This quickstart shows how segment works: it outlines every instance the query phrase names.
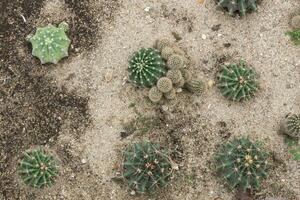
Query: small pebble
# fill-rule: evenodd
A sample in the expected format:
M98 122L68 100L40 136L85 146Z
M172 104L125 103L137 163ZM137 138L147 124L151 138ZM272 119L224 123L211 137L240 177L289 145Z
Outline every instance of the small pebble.
M146 7L144 10L144 11L149 12L150 11L150 7Z
M205 40L207 39L207 36L204 34L202 34L202 39Z
M81 162L82 164L86 164L87 163L86 159L82 159Z

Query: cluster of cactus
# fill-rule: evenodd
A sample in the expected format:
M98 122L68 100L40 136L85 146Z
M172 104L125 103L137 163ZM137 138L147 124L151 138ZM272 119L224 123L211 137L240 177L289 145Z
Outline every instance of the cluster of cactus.
M30 35L26 37L27 41L31 42L32 46L32 55L35 56L40 59L41 63L43 64L48 63L52 63L57 64L59 60L60 60L65 57L68 56L68 49L70 45L71 42L69 38L67 37L66 32L69 28L68 29L68 24L65 22L61 22L58 27L56 27L50 24L48 26L40 28L38 28L34 36Z
M220 89L223 96L229 99L234 101L238 101L249 100L254 94L257 91L258 87L258 82L254 70L248 68L243 61L239 61L241 62L238 64L233 64L226 66L224 66L218 78L218 86Z
M128 70L130 75L130 78L136 85L144 87L150 87L156 84L156 83L160 77L164 76L167 70L165 64L165 62L161 56L159 51L153 48L142 48L142 49L134 53L133 57L130 59L129 64Z
M289 136L293 138L295 138L300 139L300 114L298 115L294 114L290 114L286 116L281 122L280 128L280 132Z
M165 39L157 40L156 47L161 53L162 58L167 62L166 66L168 70L167 71L166 75L162 77L157 81L156 85L152 87L149 91L148 96L151 101L156 103L160 101L163 97L168 100L174 99L176 97L176 93L177 89L182 88L187 88L187 90L193 93L201 93L203 90L203 83L200 81L192 80L190 72L186 68L188 64L188 60L185 55L185 52L177 46L169 41Z
M259 189L262 180L267 177L267 173L269 166L268 162L269 154L264 151L260 142L253 143L247 138L241 137L243 138L236 138L226 144L222 145L217 153L215 158L218 172L224 179L230 187L245 190Z
M124 151L123 174L124 178L128 180L129 187L139 193L152 192L156 188L165 186L169 181L172 174L172 164L167 152L158 145L145 140L144 142L136 143L134 144Z
M227 10L232 17L233 15L234 17L235 13L239 13L241 16L245 16L247 11L256 11L257 9L257 4L256 6L257 0L217 0L218 6L219 6Z
M58 168L56 164L56 162L53 156L46 153L43 150L39 149L35 149L33 150L28 150L24 152L24 154L23 158L20 162L18 169L18 172L21 177L22 180L26 185L37 188L49 187L53 185L55 179L58 175Z

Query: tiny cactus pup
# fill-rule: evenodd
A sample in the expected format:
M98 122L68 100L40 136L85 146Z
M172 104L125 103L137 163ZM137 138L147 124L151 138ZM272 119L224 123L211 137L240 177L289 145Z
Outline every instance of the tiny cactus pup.
M63 58L68 56L68 49L70 45L71 42L69 38L67 37L66 32L68 29L68 24L64 22L63 22L57 27L56 27L50 24L48 26L41 28L37 28L35 35L31 36L27 36L27 41L31 42L32 46L32 55L35 56L40 59L40 60L42 64L48 63L52 63L57 64L59 60Z
M156 84L157 80L165 74L167 70L166 71L165 63L162 58L160 54L156 49L148 48L143 48L137 52L135 52L133 56L129 62L129 66L128 70L130 74L130 78L133 82L139 86L146 87L150 87Z
M247 11L256 11L257 9L256 0L217 0L218 5L227 10L232 17L235 13L239 13L241 16L245 16Z
M166 185L169 181L170 177L172 174L172 168L171 161L166 151L164 150L156 144L147 141L139 143L136 143L131 146L124 152L123 175L129 182L129 187L136 191L140 193L151 192L158 187L162 187Z
M167 67L170 69L179 69L184 67L186 63L186 58L184 56L176 54L171 55L168 59L167 63Z
M172 83L175 84L179 83L181 80L182 78L183 80L182 74L180 70L176 70L176 69L174 70L168 70L167 74L166 75L167 77L171 79Z
M157 83L157 87L159 91L160 90L162 93L166 93L172 90L173 87L171 79L167 77L163 77L159 79Z
M160 51L164 50L163 49L163 48L171 46L171 42L167 39L160 39L156 41L156 48Z
M38 188L42 188L46 186L49 187L53 185L54 184L54 180L58 175L58 169L55 161L53 156L45 153L45 152L39 149L35 149L37 150L29 150L24 153L24 156L20 163L18 170L18 172L20 175L24 183L32 187Z
M257 81L255 72L247 67L246 66L242 60L239 64L232 64L224 67L220 75L219 76L218 86L220 89L223 96L226 97L231 100L235 101L239 101L248 100L253 96L256 91L258 87L258 83Z
M280 128L281 133L285 134L291 137L300 139L300 114L298 115L295 114L291 115L287 115L285 119L283 120L282 120Z
M215 157L217 166L217 171L232 188L236 188L241 189L245 191L248 189L260 189L262 179L267 177L267 172L269 167L268 160L269 156L266 152L261 149L262 144L258 142L256 143L251 142L248 138L242 138L238 139L236 138L231 141L221 146Z
M158 89L156 86L153 86L149 91L148 96L150 100L154 103L156 103L160 101L163 95L163 93L159 90Z

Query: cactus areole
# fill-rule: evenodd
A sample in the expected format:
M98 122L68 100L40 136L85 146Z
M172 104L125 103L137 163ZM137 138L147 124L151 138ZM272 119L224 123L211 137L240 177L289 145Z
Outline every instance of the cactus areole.
M40 59L40 60L42 64L51 63L57 64L59 60L63 58L68 56L68 49L70 45L71 42L69 38L67 37L66 32L68 29L68 24L65 22L61 22L58 27L56 27L50 24L46 26L41 28L37 28L37 29L36 33L32 36L32 35L27 36L27 41L29 41L32 45L32 55Z

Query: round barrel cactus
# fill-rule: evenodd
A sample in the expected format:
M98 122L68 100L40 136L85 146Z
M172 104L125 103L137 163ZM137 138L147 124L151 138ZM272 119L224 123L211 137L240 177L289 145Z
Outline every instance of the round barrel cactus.
M282 120L280 129L282 133L292 137L295 138L299 138L300 140L300 114L298 115L294 114L290 114L289 116L288 114L284 120Z
M257 9L257 4L256 6L257 0L217 0L218 5L223 8L227 10L229 13L229 14L233 16L235 13L239 13L241 16L245 16L247 11L256 11Z
M267 177L268 165L269 154L265 152L262 148L262 144L258 142L254 143L247 138L236 138L231 141L221 146L215 157L217 166L217 171L232 188L237 188L245 190L250 189L258 189L261 185L262 180Z
M233 64L226 66L224 66L222 71L220 75L219 74L218 87L220 88L222 95L233 101L241 101L250 99L254 94L257 90L258 86L258 82L256 77L256 73L253 70L248 68L242 60L239 64Z
M48 63L52 63L57 64L59 60L63 58L68 56L68 49L70 45L71 42L69 38L67 37L66 32L68 29L68 24L64 22L61 22L58 27L56 27L50 24L48 26L40 28L37 28L36 34L32 36L30 35L26 37L27 41L31 42L32 46L32 55L38 57L40 60L42 64Z
M165 63L158 50L151 48L143 48L137 52L136 51L131 59L130 58L128 70L130 75L130 79L136 84L139 86L146 87L150 87L156 84L157 80L161 77L164 76L167 70L165 64Z
M53 185L55 179L58 175L58 168L56 164L55 160L53 156L46 153L42 150L40 149L37 149L33 150L29 150L25 152L23 158L20 163L18 168L18 172L22 179L24 183L32 187L38 188L42 188L46 186L49 187Z
M166 185L169 181L172 174L172 170L171 161L169 157L167 152L158 145L147 141L143 141L145 142L136 143L129 147L124 153L123 171L123 175L128 181L131 188L136 191L140 193L151 192L158 187L162 187Z

